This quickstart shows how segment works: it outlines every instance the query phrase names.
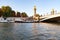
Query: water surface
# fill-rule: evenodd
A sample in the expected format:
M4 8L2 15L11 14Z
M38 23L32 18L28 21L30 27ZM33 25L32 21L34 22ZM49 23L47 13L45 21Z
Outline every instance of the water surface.
M60 24L58 23L0 23L0 40L60 40Z

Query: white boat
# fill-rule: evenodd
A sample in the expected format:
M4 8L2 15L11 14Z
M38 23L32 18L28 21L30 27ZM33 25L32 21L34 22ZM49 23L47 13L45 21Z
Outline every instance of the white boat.
M0 22L14 22L14 18L10 17L5 19L2 17L0 17Z
M15 22L22 22L24 21L20 18L15 18Z

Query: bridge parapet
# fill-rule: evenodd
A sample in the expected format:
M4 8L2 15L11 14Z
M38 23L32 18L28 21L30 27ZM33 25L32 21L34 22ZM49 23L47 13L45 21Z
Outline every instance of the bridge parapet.
M55 15L51 15L47 16L49 15L40 17L40 21L48 20L49 19L57 17L60 17L60 14L53 14Z

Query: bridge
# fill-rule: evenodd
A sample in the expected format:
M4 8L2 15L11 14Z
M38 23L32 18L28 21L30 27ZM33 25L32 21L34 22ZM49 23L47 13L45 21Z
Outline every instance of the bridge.
M43 22L47 22L45 21L50 22L60 22L60 14L58 12L57 14L51 15L47 15L40 17L40 21Z
M37 15L36 12L37 8L36 10L36 6L34 6L34 13L33 20L36 20L42 22L60 22L60 13L57 13L57 11L53 9L52 9L50 13L52 14L48 15L40 16L35 16Z

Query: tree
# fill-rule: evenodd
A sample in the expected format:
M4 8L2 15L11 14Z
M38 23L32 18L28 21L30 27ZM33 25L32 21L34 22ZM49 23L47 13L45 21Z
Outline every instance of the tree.
M1 7L0 9L0 17L2 16L2 12L3 14Z
M17 17L21 17L21 13L19 12L17 12Z
M4 17L10 17L11 15L12 8L8 6L2 6L3 16Z
M11 13L11 17L16 17L15 11L12 11Z
M40 15L38 14L36 14L36 17L40 17Z
M28 15L24 12L22 12L21 16L24 17L28 17Z

